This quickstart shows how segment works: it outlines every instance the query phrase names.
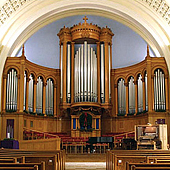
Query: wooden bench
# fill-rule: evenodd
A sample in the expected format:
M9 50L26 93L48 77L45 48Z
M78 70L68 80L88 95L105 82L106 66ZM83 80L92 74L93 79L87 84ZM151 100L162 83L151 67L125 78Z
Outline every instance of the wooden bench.
M65 168L65 151L63 150L55 151L57 150L51 151L31 151L8 149L2 149L4 150L0 150L0 157L9 157L10 154L10 157L14 157L17 158L17 162L21 162L23 163L30 162L34 163L35 162L39 162L44 161L47 167L47 169L62 170L66 169ZM32 160L31 158L32 156ZM26 158L26 162L25 160Z
M126 166L126 161L131 162L136 162L140 163L141 162L145 162L149 163L150 162L154 162L154 159L149 158L154 156L154 158L155 158L159 156L170 156L170 151L168 150L134 150L114 150L110 151L107 151L106 158L106 169L109 170L124 170ZM141 160L142 156L144 159L145 160Z
M33 169L40 170L45 170L45 163L43 162L39 163L0 163L0 169L4 169L2 168L7 169L16 169L14 170L20 169L24 170L27 169L31 169L35 170Z

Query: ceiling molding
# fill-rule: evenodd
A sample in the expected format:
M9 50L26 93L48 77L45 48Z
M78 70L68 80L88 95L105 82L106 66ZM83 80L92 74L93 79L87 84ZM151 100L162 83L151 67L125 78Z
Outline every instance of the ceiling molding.
M15 1L10 0L6 0L6 2L0 9L0 26L4 24L10 17L10 16L15 14L17 10L21 9L19 8L24 8L24 5L30 1L33 1L31 0L13 0ZM164 0L137 0L140 2L138 3L143 3L143 5L149 5L147 6L163 18L163 20L165 20L170 27L170 7L168 3Z

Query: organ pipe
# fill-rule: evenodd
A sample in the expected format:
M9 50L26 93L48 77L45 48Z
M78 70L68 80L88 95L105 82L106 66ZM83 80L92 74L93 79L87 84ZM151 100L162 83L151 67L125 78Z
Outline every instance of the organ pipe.
M97 63L96 52L94 48L89 44L88 44L86 40L78 49L75 53L74 64L74 78L75 102L97 102Z
M104 103L104 67L105 69L104 62L104 56L105 58L104 53L104 44L101 44L101 102Z
M70 44L67 44L67 102L70 103L71 99L70 101L71 97L71 87L70 89L71 85L71 71L70 73L71 67L71 57Z
M164 84L165 79L163 71L161 69L157 69L155 72L154 77L154 102L155 110L157 111L161 110L165 110L165 82Z
M17 74L16 70L12 69L8 72L7 79L7 83L6 88L7 86L6 103L6 108L7 110L11 110L16 111L17 109L17 85L18 81Z
M61 57L61 61L60 59L61 67L60 65L61 71L61 92L60 96L61 94L60 98L62 102L63 94L63 45L61 45L61 50L60 51L61 55L60 53Z

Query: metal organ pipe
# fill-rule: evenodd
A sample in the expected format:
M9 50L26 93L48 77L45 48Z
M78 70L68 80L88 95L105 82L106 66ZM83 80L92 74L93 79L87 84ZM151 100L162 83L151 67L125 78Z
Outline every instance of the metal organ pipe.
M70 44L67 44L67 102L70 103L71 99L70 101L71 97L71 92L70 94L71 90L70 88L71 86L70 87L71 80L71 73L70 75L71 71L70 73L71 67L71 57Z
M91 101L93 101L93 48L91 48Z
M154 77L154 100L155 110L165 110L165 82L164 84L165 79L163 71L159 69L158 68L155 72Z
M105 69L104 64L104 56L105 58L104 53L104 44L101 44L101 103L104 103L104 67Z
M84 66L84 62L83 49L83 43L81 46L81 94L80 92L81 97L81 101L83 101L83 95L84 95L83 91L84 85L83 81L84 79L83 80L84 74L84 69L83 71Z
M60 64L61 69L61 94L60 98L62 101L63 95L63 45L61 45L61 51L60 49L61 53L61 61L60 59L61 65Z
M88 45L86 40L78 49L75 53L74 64L75 64L74 71L74 78L75 102L88 102L86 101L92 102L96 102L97 100L97 60L95 51L91 46L89 43Z
M85 41L84 44L84 101L87 101L87 56L88 58L87 53L87 41Z
M88 43L88 101L90 101L90 97L91 87L91 61L90 50L90 46Z
M11 110L16 111L17 109L17 83L18 79L17 76L17 72L13 69L11 69L8 74L7 77L7 90L6 97L7 95L6 100L6 108L7 110Z

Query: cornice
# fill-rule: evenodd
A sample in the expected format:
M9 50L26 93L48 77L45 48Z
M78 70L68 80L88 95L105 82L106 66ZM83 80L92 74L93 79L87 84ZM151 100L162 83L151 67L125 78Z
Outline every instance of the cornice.
M0 26L4 24L11 16L12 15L14 15L16 11L18 11L22 6L24 9L24 5L30 1L33 1L31 0L6 0L6 2L0 9ZM170 25L170 7L168 3L164 0L137 0L141 3L144 3L144 5L149 5L147 6L151 8L150 9L155 11L157 13ZM134 1L136 0L131 0Z

